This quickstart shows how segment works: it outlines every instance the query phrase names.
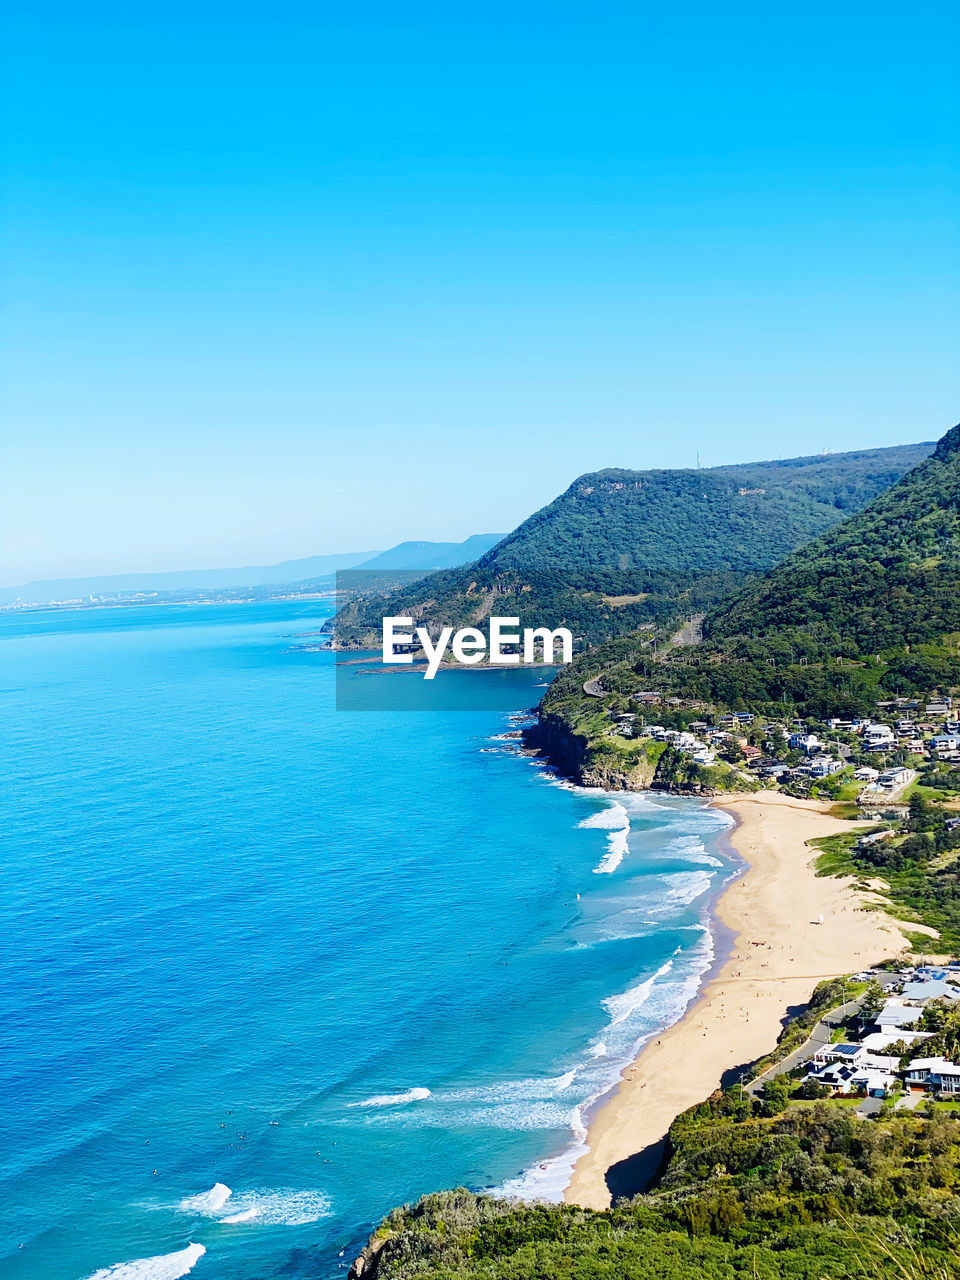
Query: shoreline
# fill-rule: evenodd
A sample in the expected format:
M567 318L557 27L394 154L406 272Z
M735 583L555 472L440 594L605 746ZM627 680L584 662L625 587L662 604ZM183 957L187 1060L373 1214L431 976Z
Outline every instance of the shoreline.
M713 905L713 928L719 925L729 941L724 955L707 973L698 993L677 1022L645 1044L612 1093L602 1101L588 1124L587 1151L576 1161L564 1202L594 1209L609 1208L613 1193L628 1194L656 1170L669 1126L678 1114L708 1097L727 1075L772 1051L790 1010L807 1003L817 983L895 956L909 946L898 922L876 908L878 895L854 889L850 878L817 877L812 864L816 854L805 842L864 824L831 817L821 802L796 800L773 791L711 801L735 820L725 838L746 869L728 881Z

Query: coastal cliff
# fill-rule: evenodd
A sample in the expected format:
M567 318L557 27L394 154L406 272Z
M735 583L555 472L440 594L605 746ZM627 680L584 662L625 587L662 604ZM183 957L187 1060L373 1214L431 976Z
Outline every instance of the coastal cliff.
M648 739L630 740L580 729L562 714L546 710L541 705L536 723L524 730L524 745L538 752L550 764L566 777L580 785L614 791L658 790L680 795L712 797L756 789L757 784L729 766L701 767L664 743Z

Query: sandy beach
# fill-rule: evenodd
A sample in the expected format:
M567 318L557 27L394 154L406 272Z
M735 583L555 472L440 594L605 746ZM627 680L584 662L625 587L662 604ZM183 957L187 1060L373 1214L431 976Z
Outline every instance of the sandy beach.
M738 820L729 841L749 866L745 874L730 885L717 903L717 916L735 935L731 954L681 1021L646 1046L590 1126L587 1152L576 1164L566 1196L566 1202L599 1209L611 1205L606 1171L663 1139L675 1115L709 1096L727 1070L748 1064L774 1049L787 1008L805 1003L820 980L848 973L901 952L908 945L896 921L877 910L863 910L877 897L854 890L851 881L816 876L812 865L816 854L805 842L862 825L833 818L819 802L792 799L780 793L766 792L715 803Z

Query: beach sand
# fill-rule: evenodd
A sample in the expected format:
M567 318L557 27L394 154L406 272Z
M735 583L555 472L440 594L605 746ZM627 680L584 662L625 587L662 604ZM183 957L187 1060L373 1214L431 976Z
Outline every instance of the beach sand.
M650 1042L626 1072L615 1094L603 1105L589 1128L587 1153L576 1163L565 1201L590 1208L610 1207L609 1170L662 1140L676 1115L711 1095L727 1071L750 1063L774 1049L787 1009L807 1002L817 983L898 954L909 945L895 921L878 910L863 910L878 897L854 890L849 880L816 876L812 865L817 853L804 842L858 826L827 815L825 804L789 798L781 793L767 792L715 802L738 820L729 840L749 870L725 890L717 905L717 916L735 934L731 954L681 1021ZM630 1166L610 1172L610 1182L619 1189L631 1177Z

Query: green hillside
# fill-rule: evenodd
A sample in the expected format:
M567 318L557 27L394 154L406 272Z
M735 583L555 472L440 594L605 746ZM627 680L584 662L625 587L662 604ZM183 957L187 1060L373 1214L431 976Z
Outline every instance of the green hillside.
M771 567L794 549L827 530L885 490L932 451L932 443L884 449L692 470L606 470L580 477L563 494L528 519L472 565L432 575L388 597L354 604L337 619L337 642L345 647L377 644L382 614L408 614L436 625L478 625L492 612L521 616L521 625L569 626L586 644L652 624L663 624L680 614L705 611L743 585L748 576Z
M721 611L706 620L705 635L718 639L745 636L788 643L794 655L866 654L924 643L939 643L944 634L960 630L960 429L958 425L943 437L932 456L891 489L874 499L863 511L791 557Z
M544 701L544 716L589 740L598 705L581 691L584 678L600 676L604 689L621 696L651 688L712 707L823 717L873 711L878 697L946 691L960 684L960 426L945 434L932 456L846 521L793 554L759 580L705 616L703 644L656 654L648 636L636 634L596 647L559 675Z

